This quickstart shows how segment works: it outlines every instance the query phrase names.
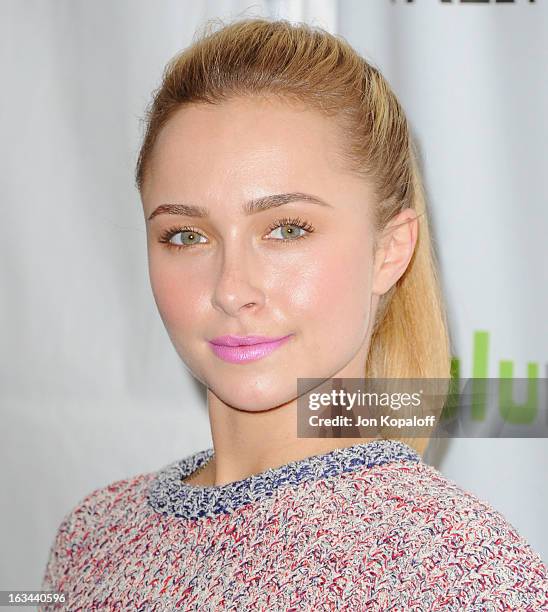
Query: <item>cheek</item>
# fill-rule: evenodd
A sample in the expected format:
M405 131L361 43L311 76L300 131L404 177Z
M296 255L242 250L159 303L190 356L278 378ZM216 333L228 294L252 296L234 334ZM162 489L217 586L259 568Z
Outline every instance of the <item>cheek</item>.
M329 332L329 323L332 322L337 328L345 325L356 326L368 315L371 290L371 263L369 255L363 245L358 246L345 244L315 254L314 258L301 263L293 290L285 293L291 296L291 306L294 313L300 312L309 319L311 323L317 322L319 327Z
M206 301L208 297L205 290L203 275L197 275L191 270L178 264L175 256L171 259L157 259L151 258L149 262L149 273L152 291L161 317L168 330L173 329L190 328L206 308Z

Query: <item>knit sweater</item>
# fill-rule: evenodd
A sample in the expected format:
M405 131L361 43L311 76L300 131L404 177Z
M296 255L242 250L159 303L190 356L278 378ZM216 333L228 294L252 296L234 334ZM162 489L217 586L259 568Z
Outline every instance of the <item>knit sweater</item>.
M212 448L189 455L154 472L122 480L90 493L66 515L59 528L49 556L42 589L64 592L67 604L54 608L73 612L99 610L163 611L168 610L296 611L307 610L435 611L548 610L548 571L538 555L501 514L424 462L410 446L395 440L379 440L335 450L295 461L222 486L197 486L181 482L214 455Z

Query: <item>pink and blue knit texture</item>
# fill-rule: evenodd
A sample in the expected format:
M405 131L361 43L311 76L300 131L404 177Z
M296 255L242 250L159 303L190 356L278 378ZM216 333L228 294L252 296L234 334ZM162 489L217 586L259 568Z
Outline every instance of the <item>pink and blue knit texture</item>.
M227 485L215 487L197 487L181 482L213 454L210 448L154 472L119 481L89 494L63 519L51 549L42 588L66 593L66 605L39 609L81 612L95 610L169 611L173 610L290 611L442 611L548 610L548 575L539 556L500 513L428 465L408 446L398 441L383 440L356 445L297 461Z

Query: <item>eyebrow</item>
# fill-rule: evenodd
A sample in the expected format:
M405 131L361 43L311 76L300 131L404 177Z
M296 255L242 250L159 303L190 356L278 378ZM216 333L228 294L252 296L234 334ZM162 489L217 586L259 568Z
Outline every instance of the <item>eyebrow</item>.
M250 200L243 205L241 209L243 214L249 215L283 205L295 201L304 201L313 203L327 207L333 207L319 197L310 194L299 192L286 193L270 195ZM191 217L208 217L209 213L208 209L204 207L185 203L168 203L162 204L155 208L148 218L149 221L160 214L181 215Z

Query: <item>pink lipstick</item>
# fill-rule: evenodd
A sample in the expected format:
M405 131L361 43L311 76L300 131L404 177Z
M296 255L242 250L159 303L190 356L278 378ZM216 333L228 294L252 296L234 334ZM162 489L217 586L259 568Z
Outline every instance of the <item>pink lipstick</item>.
M285 343L293 334L276 338L271 338L263 336L247 336L241 337L228 335L215 338L209 341L211 347L215 354L220 358L231 363L243 363L263 358Z

